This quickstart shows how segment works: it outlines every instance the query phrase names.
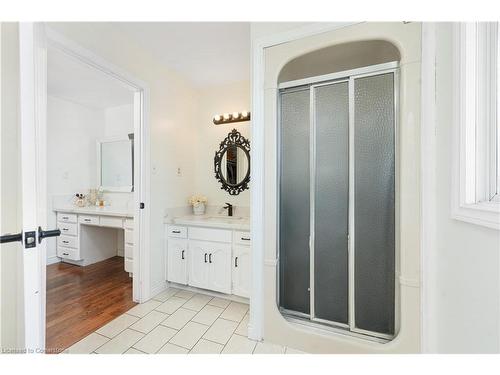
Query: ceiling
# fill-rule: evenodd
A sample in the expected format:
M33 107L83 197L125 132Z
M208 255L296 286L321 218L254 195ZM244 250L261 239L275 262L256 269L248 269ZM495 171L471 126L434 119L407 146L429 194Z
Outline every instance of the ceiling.
M147 50L159 61L182 75L197 87L232 83L250 80L250 22L137 22L126 22L124 23L114 23L112 27L117 27L130 38Z
M47 77L48 95L62 98L83 105L94 108L99 109L133 103L133 93L126 86L116 79L75 59L61 51L54 48L49 48L47 60Z

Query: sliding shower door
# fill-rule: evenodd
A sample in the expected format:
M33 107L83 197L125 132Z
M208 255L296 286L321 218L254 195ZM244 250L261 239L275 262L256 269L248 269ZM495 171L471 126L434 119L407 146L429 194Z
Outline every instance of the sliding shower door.
M280 89L279 158L279 305L283 314L312 322L385 338L394 336L395 308L395 88L396 69L367 73L366 67L361 75L341 76L312 79L306 84L296 87L289 83Z

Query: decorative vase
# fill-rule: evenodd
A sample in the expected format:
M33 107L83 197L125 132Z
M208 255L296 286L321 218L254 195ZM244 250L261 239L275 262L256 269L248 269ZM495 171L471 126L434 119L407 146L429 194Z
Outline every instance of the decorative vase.
M196 215L204 215L205 213L205 204L203 203L199 203L195 205L193 205L193 214Z

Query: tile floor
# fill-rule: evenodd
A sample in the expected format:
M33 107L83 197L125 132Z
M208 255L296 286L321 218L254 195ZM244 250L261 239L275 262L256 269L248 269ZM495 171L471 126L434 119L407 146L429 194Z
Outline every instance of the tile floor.
M249 308L247 304L239 303L224 299L174 288L170 288L149 301L136 306L67 349L64 353L75 354L88 354L92 353L103 354L146 354L150 353L167 354L271 354L297 354L302 352L270 343L253 341L247 338L248 312Z

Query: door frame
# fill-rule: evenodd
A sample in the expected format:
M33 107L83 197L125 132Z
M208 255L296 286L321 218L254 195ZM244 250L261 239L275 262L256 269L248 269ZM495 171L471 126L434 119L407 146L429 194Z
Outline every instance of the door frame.
M28 106L34 107L34 119L36 128L35 149L37 160L37 172L35 180L37 199L36 203L37 215L37 223L43 228L47 228L47 195L46 191L47 177L46 143L47 123L46 115L47 105L47 47L56 48L75 59L116 79L134 92L134 126L135 140L134 151L139 157L134 158L134 169L139 173L134 182L134 230L137 234L138 242L134 244L133 287L133 300L140 303L147 301L151 297L150 278L150 245L150 160L150 90L147 84L130 73L104 59L51 29L43 23L20 23L19 41L21 46L31 44L33 48L32 64L20 64L20 76L33 77L33 98L21 97L21 102L26 102ZM39 258L40 276L37 281L41 298L37 301L40 326L37 334L41 348L45 348L46 281L46 243L42 242L39 246ZM145 203L145 209L140 209L140 202ZM32 335L32 332L25 332L25 336ZM25 322L30 319L25 314Z

